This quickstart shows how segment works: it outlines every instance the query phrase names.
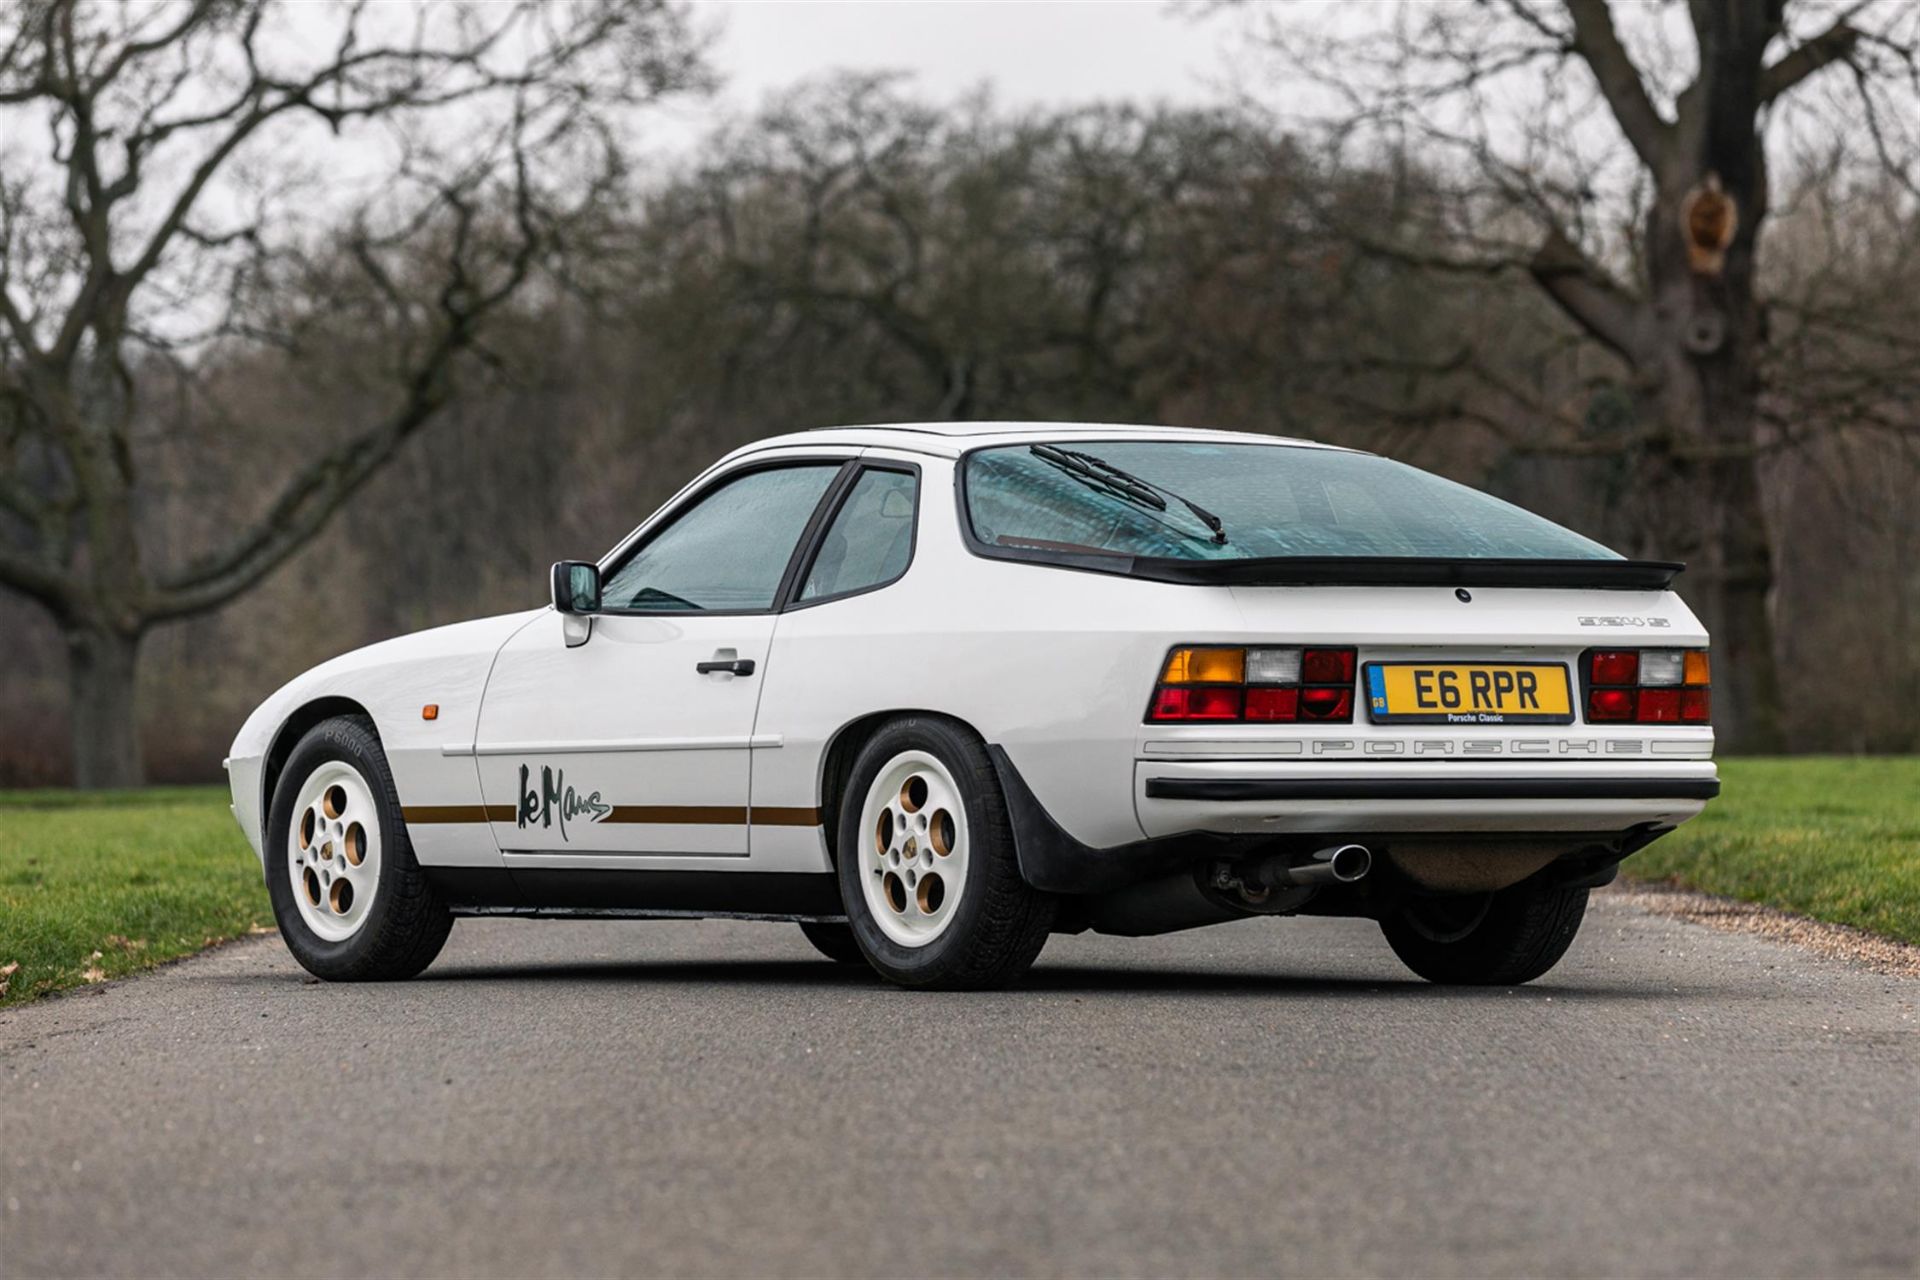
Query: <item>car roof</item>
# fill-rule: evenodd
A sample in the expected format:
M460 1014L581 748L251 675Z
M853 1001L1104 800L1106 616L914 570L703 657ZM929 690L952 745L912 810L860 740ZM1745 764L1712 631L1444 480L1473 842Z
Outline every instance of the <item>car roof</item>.
M890 447L951 458L975 448L1049 441L1151 440L1277 445L1324 449L1340 448L1315 442L1260 433L1152 425L1015 421L967 421L955 422L899 423L820 428L770 437L736 450L733 457L765 449L796 446Z

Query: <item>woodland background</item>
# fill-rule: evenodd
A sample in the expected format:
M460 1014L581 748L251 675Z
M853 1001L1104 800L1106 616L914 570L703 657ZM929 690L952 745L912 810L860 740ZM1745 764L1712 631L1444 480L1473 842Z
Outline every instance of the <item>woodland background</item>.
M804 84L754 117L721 122L686 158L657 164L575 209L571 251L495 311L436 419L342 500L322 531L248 592L215 610L156 625L140 642L138 726L146 774L153 781L209 781L245 712L287 678L332 655L401 632L543 602L549 562L598 555L708 461L755 437L821 425L953 417L1139 421L1258 430L1372 448L1492 491L1633 554L1684 554L1640 502L1649 440L1620 444L1631 379L1522 269L1471 255L1510 219L1439 150L1415 145L1354 156L1253 103L1202 110L1124 104L1050 112L921 100L910 81L836 73ZM1895 169L1862 172L1812 145L1775 169L1760 272L1777 418L1757 428L1755 453L1774 556L1770 599L1787 745L1794 751L1913 752L1920 749L1920 437L1910 389L1920 318L1920 219ZM296 340L257 341L239 330L182 354L155 349L131 359L130 462L142 479L131 514L148 559L186 558L259 515L291 471L382 411L393 393L382 327L364 323L363 293L322 247L275 288L302 309ZM0 785L58 784L70 779L67 657L60 626L26 597L0 590Z

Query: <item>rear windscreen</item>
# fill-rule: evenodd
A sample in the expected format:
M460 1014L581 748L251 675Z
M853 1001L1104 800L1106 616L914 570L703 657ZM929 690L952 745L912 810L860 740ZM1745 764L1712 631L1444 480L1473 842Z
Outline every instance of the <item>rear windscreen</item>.
M967 455L964 476L967 515L975 536L989 547L1020 551L1216 560L1281 557L1409 557L1443 559L1620 559L1612 550L1511 504L1398 462L1370 454L1283 445L1137 442L1069 442L989 448Z

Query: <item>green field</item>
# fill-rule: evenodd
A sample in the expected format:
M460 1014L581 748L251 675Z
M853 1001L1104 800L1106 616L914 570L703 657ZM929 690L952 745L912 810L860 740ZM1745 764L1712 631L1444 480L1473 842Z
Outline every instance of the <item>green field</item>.
M226 808L225 791L212 788L157 788L132 793L0 792L0 972L14 965L0 1007L54 990L123 975L272 924L257 862ZM1665 881L1776 906L1920 945L1920 758L1796 758L1723 761L1724 793L1701 818L1636 856L1626 866L1635 878Z
M0 1008L54 990L119 976L194 952L273 922L259 865L227 808L225 789L217 788L157 788L128 793L0 792L0 974L6 989Z
M1626 862L1625 869L1636 879L1666 881L1872 931L1911 944L1920 944L1920 757L1795 757L1722 760L1723 793L1700 817Z

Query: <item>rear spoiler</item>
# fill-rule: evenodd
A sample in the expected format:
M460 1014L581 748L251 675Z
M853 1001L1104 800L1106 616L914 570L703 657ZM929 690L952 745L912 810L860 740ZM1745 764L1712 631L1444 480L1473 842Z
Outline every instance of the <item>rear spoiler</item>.
M1685 565L1677 562L1628 560L1517 558L1327 557L1286 557L1198 560L1170 557L1117 557L1108 571L1157 581L1201 585L1270 586L1323 585L1378 586L1452 586L1666 590ZM1095 568L1094 557L1079 558L1083 567Z

